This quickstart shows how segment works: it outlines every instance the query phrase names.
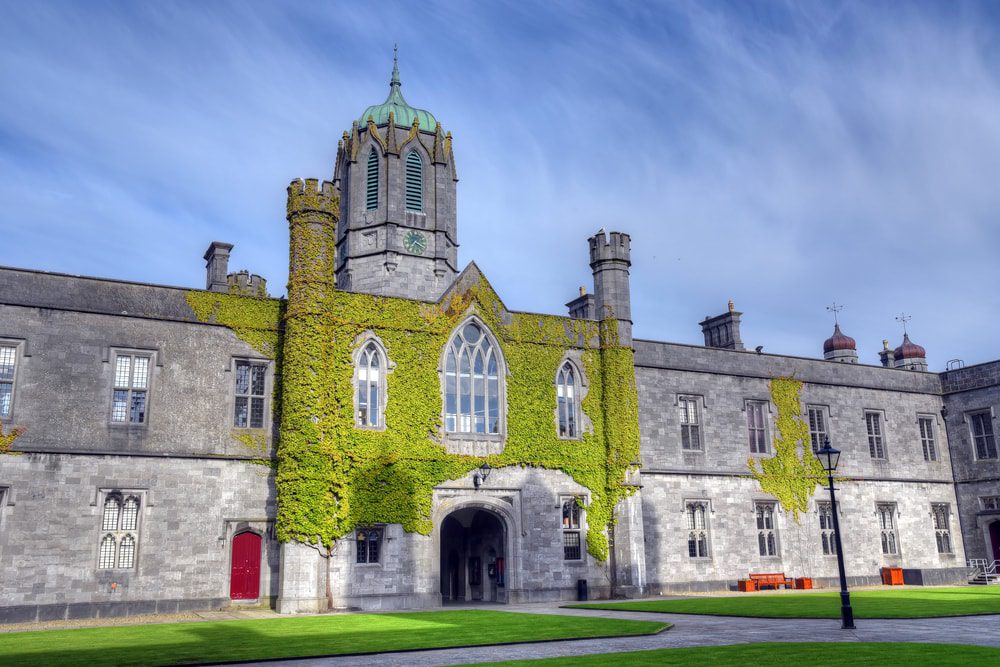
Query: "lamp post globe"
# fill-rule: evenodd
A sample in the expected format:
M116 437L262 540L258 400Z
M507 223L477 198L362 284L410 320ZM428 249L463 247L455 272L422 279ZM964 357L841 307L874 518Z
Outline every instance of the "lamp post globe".
M831 446L828 436L824 442L824 447L816 452L816 456L820 461L826 471L830 474L837 469L841 452Z

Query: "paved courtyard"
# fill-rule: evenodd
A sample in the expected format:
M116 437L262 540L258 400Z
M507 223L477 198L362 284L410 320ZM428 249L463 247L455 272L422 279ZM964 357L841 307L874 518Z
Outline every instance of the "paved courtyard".
M841 631L839 619L769 619L593 610L562 609L555 603L538 604L494 606L489 608L505 611L587 616L640 620L661 620L675 624L673 628L658 635L626 638L575 640L539 643L474 647L379 654L378 663L383 667L424 667L484 662L685 647L764 642L828 641L958 643L1000 647L1000 615L943 618L856 620L857 630ZM276 663L298 667L339 666L364 666L372 664L372 656L297 659L253 664L272 665ZM455 606L450 609L483 608Z

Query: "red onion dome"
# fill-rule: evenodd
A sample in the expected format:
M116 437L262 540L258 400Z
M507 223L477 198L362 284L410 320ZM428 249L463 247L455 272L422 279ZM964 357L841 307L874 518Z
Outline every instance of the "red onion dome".
M904 338L902 344L894 350L894 358L897 360L901 359L926 358L926 353L925 348L910 341L908 334L904 333Z
M825 353L842 350L847 350L856 351L856 343L854 339L843 334L839 328L839 324L835 324L834 334L824 342L823 348Z

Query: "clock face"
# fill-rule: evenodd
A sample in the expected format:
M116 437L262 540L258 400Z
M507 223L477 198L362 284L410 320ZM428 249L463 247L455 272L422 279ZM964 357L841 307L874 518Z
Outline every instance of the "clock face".
M421 256L427 247L427 238L420 232L410 230L412 231L407 232L403 239L403 246L407 251Z

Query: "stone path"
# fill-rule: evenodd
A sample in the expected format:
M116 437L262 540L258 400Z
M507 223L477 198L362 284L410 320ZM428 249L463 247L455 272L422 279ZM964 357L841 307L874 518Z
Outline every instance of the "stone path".
M554 603L493 607L503 611L588 616L637 620L660 620L674 624L673 628L657 635L637 637L559 641L543 643L461 648L379 654L377 658L370 656L312 658L252 664L269 665L279 664L291 667L348 666L367 666L376 662L382 667L426 667L496 661L631 651L664 648L771 642L831 641L958 643L1000 647L1000 615L945 618L875 620L856 620L857 630L849 631L840 629L840 619L769 619L593 610L561 609Z

